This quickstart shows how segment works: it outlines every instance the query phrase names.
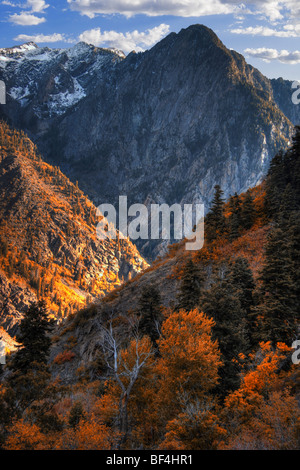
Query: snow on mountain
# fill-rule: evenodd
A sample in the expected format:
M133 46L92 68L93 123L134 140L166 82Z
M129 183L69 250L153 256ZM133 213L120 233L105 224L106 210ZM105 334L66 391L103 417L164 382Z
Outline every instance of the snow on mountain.
M24 44L10 48L0 48L0 55L2 55L6 56L26 54L28 52L38 49L38 46L33 42L29 42Z
M20 46L0 50L0 62L1 78L6 84L8 97L16 102L24 109L31 103L36 116L40 118L60 116L75 105L81 100L86 97L87 91L91 92L91 86L95 86L102 78L103 70L112 67L126 56L120 51L98 48L82 42L68 49L51 49L46 47L39 48L35 43L27 43Z

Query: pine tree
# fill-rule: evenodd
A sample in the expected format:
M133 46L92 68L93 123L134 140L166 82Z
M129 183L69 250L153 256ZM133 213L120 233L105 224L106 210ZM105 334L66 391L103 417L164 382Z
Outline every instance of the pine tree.
M283 342L287 344L291 344L297 332L297 321L299 318L299 312L297 309L297 287L299 280L295 282L296 276L294 262L291 256L291 242L287 235L281 227L278 226L273 229L269 235L266 247L266 260L261 273L262 288L261 301L257 309L258 319L258 327L257 336L260 341L271 341L274 345L278 342Z
M34 363L46 364L48 357L51 344L51 341L48 334L52 329L54 325L54 322L48 318L45 302L42 300L31 305L22 320L19 327L19 333L16 338L17 342L21 344L21 345L14 355L10 368L15 371L19 371L25 373L29 370Z
M277 341L289 344L297 337L299 325L299 278L300 270L299 266L300 260L299 256L300 230L299 224L300 206L300 127L297 125L291 148L284 154L280 153L272 160L266 183L266 198L265 206L267 215L273 219L273 227L268 239L265 252L265 262L261 276L262 286L259 306L256 310L257 316L257 340L271 341L274 345Z
M228 219L229 230L229 234L230 240L232 240L236 239L240 235L241 219L242 215L241 210L241 205L239 197L237 193L236 193L231 197L229 202L229 206L231 213Z
M78 401L79 402L74 403L74 404L71 409L69 415L68 424L69 422L70 427L75 428L76 428L82 419L84 418L85 414L82 403Z
M243 229L248 230L252 227L255 220L255 209L252 196L250 192L251 191L247 191L241 208L241 215L240 219L241 225Z
M286 186L286 178L284 168L284 155L282 151L281 151L272 159L266 180L266 194L265 199L264 206L265 213L267 217L272 219L278 214L282 199L282 194Z
M296 126L291 149L286 155L285 160L285 170L288 175L288 182L290 182L293 188L296 202L299 211L300 208L300 126Z
M179 292L177 296L177 310L182 309L186 311L190 311L198 306L200 298L201 292L202 287L204 282L204 274L199 268L196 263L194 263L192 259L189 259L184 268L180 286Z
M232 266L229 274L231 286L239 300L242 314L242 321L245 320L245 339L249 340L249 345L253 345L253 336L255 327L253 313L253 309L255 304L254 297L254 293L256 286L253 275L248 262L246 258L240 257L235 260Z
M206 226L205 231L207 240L212 241L216 239L219 235L223 234L225 229L226 221L224 213L224 205L223 192L220 186L216 184L215 188L215 192L210 211L207 215L205 221Z
M159 337L160 326L163 318L162 315L162 305L161 298L160 294L158 290L153 284L144 288L139 299L138 304L137 313L140 317L139 328L142 334L150 337L152 344L156 347L156 342Z
M224 364L219 371L221 380L217 390L221 397L224 397L227 392L234 389L239 385L240 379L240 371L238 363L240 353L246 353L250 346L250 333L249 326L251 323L251 318L250 314L253 303L253 299L252 294L255 286L252 274L247 261L242 258L238 258L232 265L223 278L216 276L213 284L211 288L203 294L201 301L201 308L206 314L214 319L215 323L213 330L213 338L218 340Z

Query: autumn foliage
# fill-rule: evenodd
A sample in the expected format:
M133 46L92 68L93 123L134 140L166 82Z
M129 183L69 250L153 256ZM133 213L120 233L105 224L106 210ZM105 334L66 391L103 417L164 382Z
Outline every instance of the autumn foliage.
M0 447L4 449L31 450L106 450L110 449L201 450L299 450L300 434L299 387L300 381L299 364L292 362L293 343L299 336L299 287L300 127L287 155L277 155L264 184L241 195L234 194L226 204L223 200L221 187L217 187L212 209L207 218L208 231L203 249L194 253L185 252L183 242L171 247L167 256L107 296L104 301L73 313L52 336L52 347L45 331L44 353L40 358L38 349L30 348L35 314L24 320L22 342L30 357L26 364L26 371L22 370L19 354L12 355L6 369L7 374L0 385ZM23 257L20 251L11 252L11 246L2 246L5 261L12 255L19 267Z

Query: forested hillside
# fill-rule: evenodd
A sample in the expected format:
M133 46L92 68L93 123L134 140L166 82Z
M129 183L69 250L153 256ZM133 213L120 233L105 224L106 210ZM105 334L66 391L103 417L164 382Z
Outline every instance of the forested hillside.
M266 179L261 185L240 195L235 194L225 203L221 186L216 186L212 207L205 220L205 246L198 252L185 252L184 242L170 246L169 253L143 272L108 294L101 300L71 315L57 327L47 320L47 306L42 302L32 305L21 323L17 341L24 346L9 357L3 375L0 408L1 444L4 449L159 449L163 450L254 449L299 449L300 431L299 392L300 376L293 343L299 337L300 201L300 128L296 127L292 144L287 151L278 153L273 159Z
M53 317L60 320L108 292L148 266L135 247L129 240L98 240L96 233L96 226L101 217L97 215L96 207L92 203L75 184L71 183L58 167L53 167L43 161L35 146L25 134L11 129L1 121L0 126L0 326L4 327L10 334L15 334L20 320L30 304L35 300L46 299L49 311Z

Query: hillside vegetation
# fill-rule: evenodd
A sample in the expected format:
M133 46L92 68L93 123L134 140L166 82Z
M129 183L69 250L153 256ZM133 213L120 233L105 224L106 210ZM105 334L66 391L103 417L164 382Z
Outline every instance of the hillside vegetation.
M55 328L47 319L47 309L43 303L33 305L21 323L18 340L24 347L10 357L0 391L2 397L0 411L2 446L7 449L141 449L183 450L234 449L271 449L276 450L299 449L300 427L299 398L299 365L292 358L294 341L299 338L300 198L300 128L296 128L296 133L289 151L275 155L266 179L262 185L241 195L234 194L225 204L221 187L216 186L212 207L206 218L206 237L203 249L192 254L184 250L184 241L170 247L168 255L158 260L150 267L104 297L99 304L92 304L67 318L60 326ZM38 319L41 343L33 340L33 318Z
M95 207L79 188L77 184L73 184L59 169L44 162L31 141L24 133L10 129L3 121L0 125L0 315L0 324L9 332L15 332L20 319L32 301L42 298L46 300L50 312L57 319L63 318L113 289L148 266L135 247L129 240L98 240L96 233L96 226L100 218Z

